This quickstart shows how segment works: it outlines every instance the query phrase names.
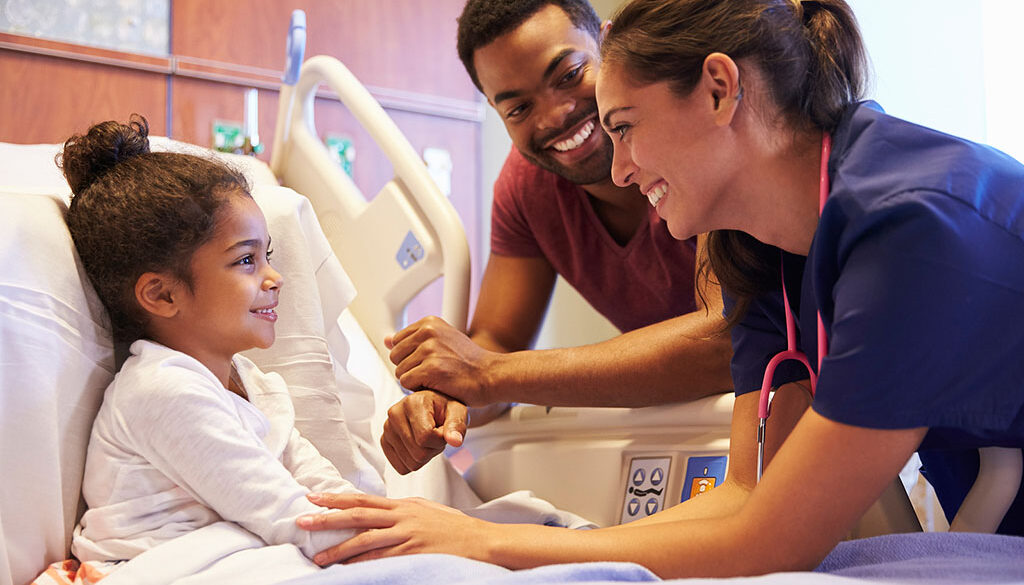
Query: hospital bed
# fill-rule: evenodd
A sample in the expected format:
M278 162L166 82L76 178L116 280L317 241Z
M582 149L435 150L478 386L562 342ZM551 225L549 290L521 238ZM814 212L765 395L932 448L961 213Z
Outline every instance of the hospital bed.
M283 91L271 165L241 156L219 155L248 173L277 245L275 259L289 284L279 309L278 340L272 348L249 355L263 367L279 371L292 388L299 429L365 490L396 496L417 495L466 509L524 487L599 524L612 524L649 514L710 488L724 477L730 397L715 397L692 405L656 409L577 409L518 406L506 420L473 431L470 447L476 462L464 478L442 457L412 475L400 476L388 467L376 445L387 407L402 397L382 340L400 324L403 304L437 276L445 278L441 315L456 326L465 327L470 262L460 221L404 138L345 67L331 58L315 57L304 63L294 53ZM52 161L61 145L0 145L0 323L0 585L26 583L50 563L67 557L71 531L81 512L80 485L91 421L115 369L115 348L108 336L99 301L84 279L63 220L69 190ZM235 533L213 534L226 549L212 549L201 530L140 556L107 582L186 582L313 583L423 583L425 574L438 583L653 581L652 573L629 563L594 563L511 573L498 567L442 555L408 557L317 571L281 547L259 547ZM1024 538L920 534L903 541L870 539L843 543L823 565L833 574L782 574L764 580L846 582L840 575L883 581L914 577L971 575L992 581L1024 583ZM394 164L396 178L369 200L332 162L317 138L312 108L316 87L327 83L368 130ZM497 517L544 523L565 517L555 508L512 499L497 507ZM154 138L153 149L205 152L195 146ZM936 573L934 559L943 559L943 570ZM153 575L172 566L177 573Z

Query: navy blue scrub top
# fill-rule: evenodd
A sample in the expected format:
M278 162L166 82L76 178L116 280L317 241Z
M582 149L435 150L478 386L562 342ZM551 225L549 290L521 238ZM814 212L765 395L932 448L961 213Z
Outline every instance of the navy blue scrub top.
M947 517L952 518L977 475L979 446L1024 447L1024 166L1001 152L887 116L872 102L850 107L834 135L829 167L832 188L807 257L784 254L787 289L798 322L798 345L816 365L816 310L820 307L829 342L812 408L826 418L851 425L883 429L930 427L919 451L924 473L935 488ZM786 346L781 293L756 299L732 333L734 352L731 368L737 394L759 390L767 361ZM1024 487L999 530L1004 533L1024 535ZM790 361L778 368L773 385L808 378L802 367Z

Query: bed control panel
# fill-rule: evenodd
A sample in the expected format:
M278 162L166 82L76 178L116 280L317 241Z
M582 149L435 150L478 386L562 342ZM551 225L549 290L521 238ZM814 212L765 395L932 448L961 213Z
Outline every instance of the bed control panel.
M687 461L686 472L683 483L680 502L705 493L724 481L727 461L727 456L711 456L709 457L690 457Z
M626 485L625 495L620 520L622 524L654 514L664 508L671 463L671 457L634 457L630 461Z
M408 231L396 254L396 260L403 270L408 268L425 256L423 247L412 231Z

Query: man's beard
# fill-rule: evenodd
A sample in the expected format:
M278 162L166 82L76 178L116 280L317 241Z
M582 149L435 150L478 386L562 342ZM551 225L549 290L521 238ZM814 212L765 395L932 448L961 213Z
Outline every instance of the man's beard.
M598 126L592 131L600 134L595 137L589 137L603 142L588 158L571 165L565 165L557 161L551 154L551 149L543 148L539 145L549 142L551 138L565 132L565 129L573 127L596 112L596 107L582 112L571 120L567 121L563 128L538 139L532 139L529 144L530 152L519 149L524 158L541 168L554 173L577 185L588 185L608 180L610 176L613 153L613 147L609 136Z

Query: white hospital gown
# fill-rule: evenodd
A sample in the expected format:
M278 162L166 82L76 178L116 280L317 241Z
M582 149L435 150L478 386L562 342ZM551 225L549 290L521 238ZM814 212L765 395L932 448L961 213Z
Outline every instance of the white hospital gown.
M354 535L353 530L310 532L298 528L294 522L299 515L326 511L304 498L309 491L359 492L294 429L294 412L286 385L277 373L262 374L250 360L236 355L232 361L250 401L226 390L208 369L192 357L153 342L142 340L132 343L131 355L106 391L91 433L82 492L88 508L73 536L72 551L80 560L126 560L173 538L221 520L234 522L273 545L292 543L309 557Z

